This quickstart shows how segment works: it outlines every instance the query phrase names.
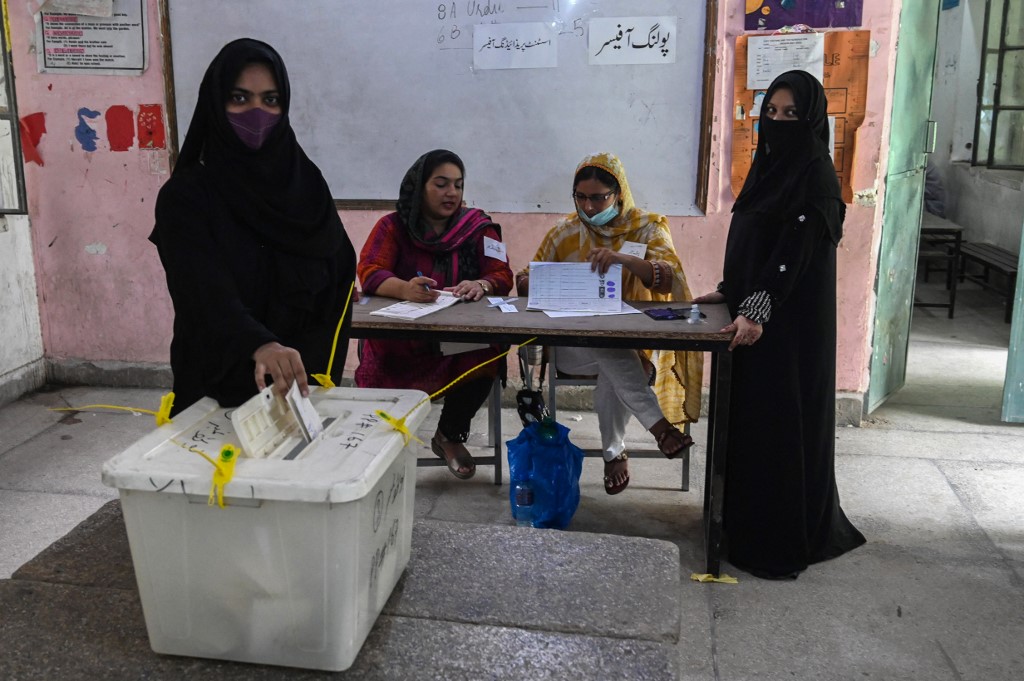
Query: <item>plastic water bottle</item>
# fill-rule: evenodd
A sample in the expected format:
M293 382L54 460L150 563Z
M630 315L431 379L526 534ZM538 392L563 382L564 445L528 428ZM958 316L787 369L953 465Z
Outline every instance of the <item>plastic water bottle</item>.
M528 527L533 527L533 516L534 490L532 484L529 480L526 480L515 483L514 494L515 504L514 515L517 526Z
M701 315L698 304L695 303L691 305L689 316L687 320L688 324L697 324L701 323Z

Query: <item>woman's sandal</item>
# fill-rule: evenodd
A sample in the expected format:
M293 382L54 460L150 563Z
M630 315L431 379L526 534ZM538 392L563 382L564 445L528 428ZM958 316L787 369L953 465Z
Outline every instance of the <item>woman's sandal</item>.
M669 459L673 459L680 455L684 450L692 445L693 441L691 437L674 427L669 427L656 437L656 441L661 452ZM677 446L673 447L669 444L670 441L676 443Z
M630 480L628 468L628 455L624 450L621 454L609 461L605 461L604 468L604 484L606 493L610 495L618 494L628 486ZM625 477L616 484L616 479L622 476L623 472Z
M437 431L431 441L431 448L434 454L446 462L447 467L454 476L463 480L472 478L476 470L475 461L463 444L449 440ZM457 451L449 456L446 450L444 444L451 444L457 446ZM462 472L463 467L470 470L467 472Z

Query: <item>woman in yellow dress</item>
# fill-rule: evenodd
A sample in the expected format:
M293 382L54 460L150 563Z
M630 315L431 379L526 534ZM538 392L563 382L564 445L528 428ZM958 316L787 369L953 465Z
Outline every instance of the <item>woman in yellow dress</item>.
M623 299L639 301L691 301L682 266L674 248L666 217L636 207L620 160L608 152L585 157L575 171L572 194L577 210L561 220L548 232L532 261L541 262L591 262L593 269L605 273L612 264L623 265ZM674 427L699 419L703 356L697 352L608 349L559 347L557 369L570 374L598 376L595 398L605 462L605 491L612 495L622 491L629 483L628 458L624 443L625 428L631 414L655 436L659 449L669 458L676 457L692 444L692 439ZM519 295L528 295L529 268L517 273L516 283ZM644 246L642 257L622 252L627 242Z

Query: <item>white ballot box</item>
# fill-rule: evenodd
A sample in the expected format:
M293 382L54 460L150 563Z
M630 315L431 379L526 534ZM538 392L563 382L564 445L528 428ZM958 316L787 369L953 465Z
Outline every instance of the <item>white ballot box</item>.
M187 448L194 447L216 460L224 444L240 444L231 422L232 410L220 408L213 399L203 399L107 462L102 471L103 483L118 488L150 642L154 652L336 671L349 668L409 560L414 507L415 457L404 445L403 436L376 415L378 409L400 419L426 395L414 390L312 389L311 401L325 423L323 432L307 444L298 433L289 434L267 458L237 457L232 479L224 487L224 508L209 503L214 466ZM406 418L413 434L431 409L426 401Z

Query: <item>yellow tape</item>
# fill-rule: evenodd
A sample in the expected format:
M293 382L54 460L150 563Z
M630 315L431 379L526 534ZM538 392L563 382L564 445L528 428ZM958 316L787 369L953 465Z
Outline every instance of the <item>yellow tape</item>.
M334 336L326 374L311 374L311 377L319 383L321 387L328 389L336 387L331 378L332 369L342 325L349 308L354 288L354 279L349 290L345 305L337 326Z
M714 583L737 584L738 580L735 578L723 573L717 576L707 573L702 574L692 573L690 578L694 581L705 583L713 582Z
M53 408L49 408L50 411L74 411L78 412L94 409L107 409L149 414L154 416L157 427L172 422L170 415L174 400L174 393L170 392L162 397L160 407L158 411L135 407L128 407L116 405L96 404L77 407Z
M461 380L475 371L506 356L511 350L507 350L469 369L450 382L439 390L416 403L406 414L399 418L394 417L382 410L378 410L376 414L402 434L406 445L411 439L415 439L423 445L422 441L409 431L406 421L407 417L427 401L435 399ZM537 340L536 336L520 344L520 348Z
M208 500L208 505L214 505L215 498L220 508L225 508L223 490L233 477L236 461L242 449L230 444L225 444L222 448L218 461L198 448L178 441L172 438L170 442L202 457L214 468Z
M233 478L237 456L240 450L232 445L228 444L223 446L218 460L215 465L208 502L211 507L215 500L220 508L224 508L224 488ZM204 458L210 459L204 455Z

